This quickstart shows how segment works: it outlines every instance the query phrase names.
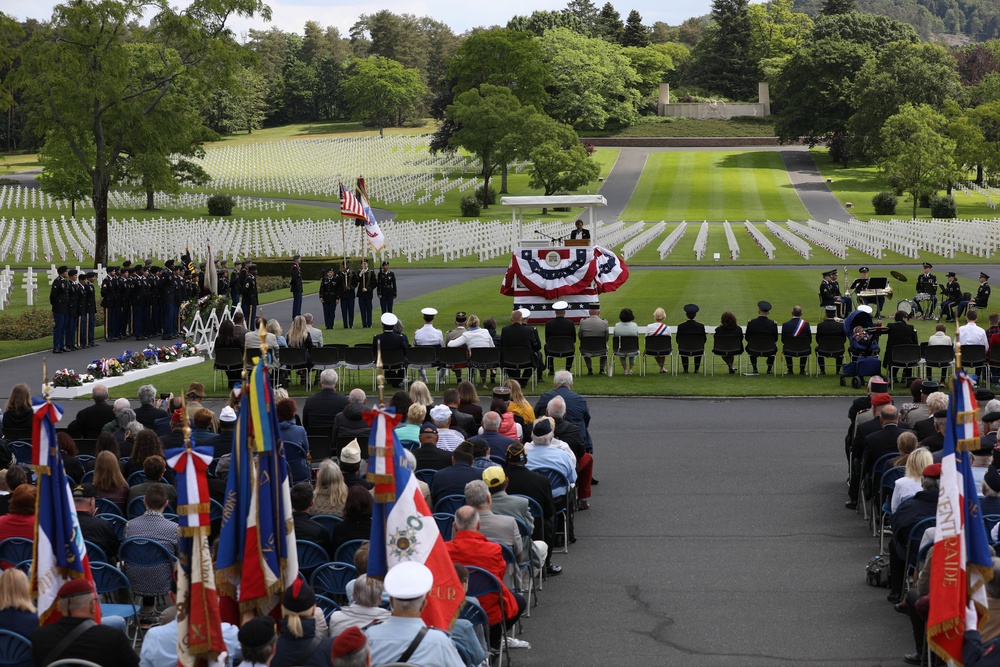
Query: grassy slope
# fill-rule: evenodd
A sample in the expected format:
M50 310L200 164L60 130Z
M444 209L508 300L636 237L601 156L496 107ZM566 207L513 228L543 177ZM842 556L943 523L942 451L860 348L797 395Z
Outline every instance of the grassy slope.
M640 123L618 130L601 130L581 132L581 137L774 137L774 125L770 119L756 118L736 118L729 120L718 119L654 118L642 118Z

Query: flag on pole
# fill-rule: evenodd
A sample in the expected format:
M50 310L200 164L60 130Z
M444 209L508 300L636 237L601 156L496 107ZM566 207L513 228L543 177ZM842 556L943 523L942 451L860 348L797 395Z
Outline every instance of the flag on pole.
M207 469L213 458L212 447L192 447L166 450L167 463L177 474L177 505L179 521L177 592L177 650L179 667L195 667L225 665L226 647L222 633L218 596L209 545L210 525L210 502L207 481Z
M268 614L278 603L285 587L294 581L298 573L297 555L290 497L290 482L267 369L262 358L256 358L250 381L243 390L234 440L217 561L218 586L221 593L238 600L241 612L253 611L260 615Z
M382 251L385 245L385 238L380 229L371 208L366 189L364 178L359 176L357 183L357 197L362 206L364 213L364 232L367 239L375 251Z
M94 582L76 511L69 479L66 475L56 437L54 424L60 420L63 412L59 406L45 399L34 398L33 403L33 465L38 478L37 491L35 533L30 581L33 594L37 597L39 619L41 624L53 623L60 618L56 603L60 587L70 580L82 578ZM100 608L95 621L100 622Z
M215 261L210 240L207 245L206 275L205 280L205 287L214 295L218 295L218 273L215 267Z
M965 612L969 601L974 601L981 622L988 618L985 582L992 579L992 562L971 466L970 451L979 448L979 433L974 385L967 374L959 368L951 379L951 388L943 450L939 497L937 508L935 538L930 578L930 604L927 625L927 637L931 649L944 660L961 666L964 636Z
M364 209L361 203L355 195L347 190L341 182L339 186L340 190L341 214L344 217L358 218L364 220L366 216Z
M375 408L362 414L371 427L369 442L369 479L375 483L375 502L373 513L367 575L382 578L395 565L406 560L424 564L434 574L434 586L428 595L422 618L428 626L449 630L464 599L464 595L450 556L432 515L418 487L416 478L406 466L405 453L394 431L401 418L392 411Z

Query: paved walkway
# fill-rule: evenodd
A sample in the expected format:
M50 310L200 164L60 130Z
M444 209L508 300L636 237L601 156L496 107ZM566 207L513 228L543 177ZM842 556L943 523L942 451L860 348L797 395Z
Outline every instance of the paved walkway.
M783 150L781 154L792 183L802 202L814 220L827 223L830 219L845 221L853 218L831 191L817 167L811 153L807 150L799 149L795 150Z

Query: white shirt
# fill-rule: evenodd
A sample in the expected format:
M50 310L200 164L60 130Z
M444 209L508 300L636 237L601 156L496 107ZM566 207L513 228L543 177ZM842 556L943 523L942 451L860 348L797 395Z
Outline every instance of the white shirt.
M988 353L989 345L985 331L975 322L969 322L959 328L959 339L962 345L983 345Z
M936 332L930 336L928 340L928 345L932 346L935 345L952 345L951 339L946 333L942 332Z
M665 323L655 322L647 325L646 332L646 336L661 335L671 335L670 327Z
M487 329L481 328L467 329L459 336L448 342L448 347L455 347L466 346L469 348L491 348L495 346L492 336Z
M448 452L453 452L465 439L463 435L456 430L448 428L438 428L438 440L437 447Z
M923 489L921 479L904 476L896 480L890 506L891 512L895 512L901 503Z
M443 346L443 335L441 331L434 327L432 323L426 323L414 333L414 345L421 346Z

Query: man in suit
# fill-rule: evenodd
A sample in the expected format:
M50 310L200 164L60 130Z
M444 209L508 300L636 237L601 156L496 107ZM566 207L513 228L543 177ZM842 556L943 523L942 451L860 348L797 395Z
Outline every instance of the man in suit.
M566 412L565 419L576 426L579 430L587 452L592 453L593 443L588 428L590 421L589 408L585 398L572 390L573 384L573 377L569 370L556 372L554 379L554 389L542 394L534 406L534 413L539 416L546 414L547 407L552 398L560 395L566 403Z
M828 338L831 342L835 339L839 339L841 349L843 349L846 338L842 322L836 321L837 305L829 305L825 307L825 319L818 324L816 333L817 343L821 337ZM836 374L840 373L843 361L843 353L840 356L834 357L835 367ZM817 357L820 375L825 375L825 367L826 357ZM836 347L836 343L833 343L832 347Z
M769 313L773 306L768 302L763 300L758 302L758 317L749 321L746 327L745 337L748 342L752 336L758 336L764 338L769 338L776 344L778 340L778 327L769 317ZM757 359L760 357L751 353L748 348L748 356L752 366L751 375L758 375ZM767 374L773 373L774 355L768 355L767 360Z
M372 346L373 358L377 358L380 348L383 355L394 350L401 351L403 361L406 361L408 349L406 338L393 330L399 319L392 313L382 313L380 320L382 325L383 332L373 337ZM385 377L391 386L398 387L402 385L405 373L405 368L399 368L385 371ZM364 310L361 315L364 316Z
M565 301L561 300L553 303L554 318L547 321L545 325L546 347L546 356L548 353L548 341L555 337L570 338L575 349L577 338L576 328L573 322L565 317L569 304ZM554 357L547 360L548 372L550 376L554 374ZM568 371L572 368L574 357L570 356L566 358L566 370Z
M363 259L361 270L358 275L357 286L357 296L361 319L363 328L372 328L372 307L375 289L377 285L377 277L375 273L369 266L367 259Z
M466 440L477 434L477 425L473 416L459 410L460 399L458 390L455 388L450 388L445 390L442 394L441 404L447 407L451 410L451 428L460 432Z
M600 307L599 303L593 303L588 312L589 316L581 321L579 327L579 336L581 340L584 338L593 338L602 340L606 348L606 346L610 331L608 322L600 317ZM606 354L599 358L599 374L605 374L605 370L607 358ZM592 358L586 355L583 359L586 366L588 375L592 375Z
M505 350L515 348L529 348L535 360L535 368L539 367L541 344L536 329L524 322L524 316L522 310L514 310L511 314L511 324L501 329L501 359ZM519 376L514 376L523 386L530 380L532 369L522 369Z
M796 304L791 311L791 319L782 324L781 333L782 346L787 347L803 340L806 348L810 350L812 342L812 333L809 323L802 318L802 308ZM800 375L805 375L809 356L799 357ZM788 374L793 374L793 357L786 354L785 361Z
M691 341L685 343L688 349L694 350L700 341L702 351L707 340L705 326L695 319L700 308L694 304L685 304L684 309L687 319L678 325L676 331L679 338L681 335L693 337ZM688 372L688 367L690 356L681 354L680 357L684 374ZM702 356L694 356L694 372L698 374L702 360Z
M452 453L452 465L439 470L435 475L430 484L430 488L432 496L432 506L442 498L449 495L464 495L465 487L468 482L482 479L482 470L471 466L474 461L473 445L468 442L462 442Z
M306 399L303 409L302 416L303 426L308 430L316 428L320 429L325 428L332 430L336 416L347 406L347 398L337 392L339 377L335 369L325 369L320 375L320 391Z
M94 404L81 410L73 421L68 425L67 432L76 439L94 439L98 438L104 425L115 419L112 405L108 404L108 390L102 383L94 386L92 393Z
M157 399L157 394L155 386L148 384L140 387L137 395L140 405L135 411L136 422L137 420L146 428L153 429L156 420L169 416L165 411L156 407Z
M851 455L851 477L849 485L849 500L845 507L855 510L862 478L871 474L873 466L879 456L898 450L896 440L901 430L910 430L904 425L900 427L898 409L893 406L891 397L887 394L877 394L872 399L874 419L859 424L856 430ZM871 437L876 435L880 436L872 440Z
M895 313L893 322L886 325L890 332L886 335L883 362L884 368L892 373L892 383L897 382L897 371L891 368L893 349L896 345L918 344L917 332L913 326L909 324L910 316L904 311L900 310ZM912 369L904 368L902 374L903 382L908 384L912 376Z

